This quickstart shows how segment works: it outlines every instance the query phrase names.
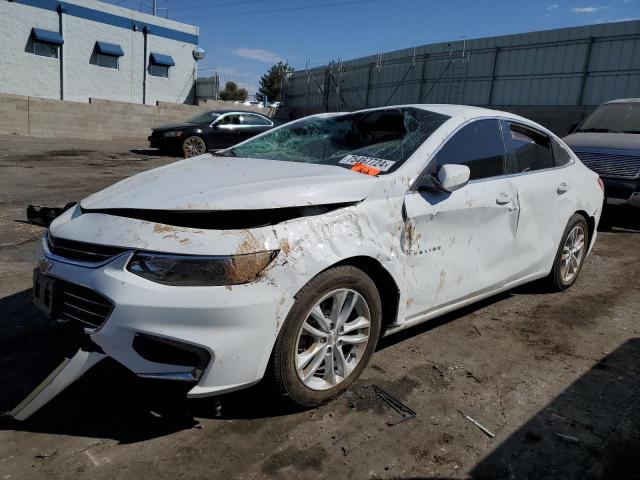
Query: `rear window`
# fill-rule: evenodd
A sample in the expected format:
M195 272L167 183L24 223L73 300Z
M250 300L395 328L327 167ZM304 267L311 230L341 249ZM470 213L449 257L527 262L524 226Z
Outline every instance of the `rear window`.
M403 107L352 113L330 117L311 117L289 124L248 141L238 146L222 152L222 154L243 157L317 164L335 165L347 168L357 168L357 164L364 165L383 174L392 172L401 166L434 131L451 117L426 110L409 107Z
M515 124L509 124L505 141L509 155L510 155L513 173L521 173L555 167L554 158L550 140L547 135L524 126Z

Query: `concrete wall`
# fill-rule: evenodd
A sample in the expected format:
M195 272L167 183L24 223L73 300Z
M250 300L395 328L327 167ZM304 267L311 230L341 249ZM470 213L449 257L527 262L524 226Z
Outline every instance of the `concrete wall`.
M206 101L197 106L160 102L156 105L144 105L93 99L88 103L73 102L13 95L0 95L0 134L10 134L29 135L41 137L63 137L102 140L135 139L145 139L150 133L150 128L163 124L179 122L201 111L211 109L233 109L253 111L270 116L274 113L269 110L224 102Z
M143 103L143 76L148 67L148 55L153 52L171 56L177 64L169 69L169 79L147 75L146 103L152 105L159 101L182 103L193 103L192 90L196 63L191 54L196 45L187 41L180 41L163 36L161 29L164 28L198 37L198 28L93 0L74 0L63 2L69 13L62 13L63 36L62 59L53 59L35 55L28 48L31 44L31 32L34 27L59 32L59 14L49 9L4 0L0 0L0 30L3 34L3 47L0 51L0 93L87 102L91 97L126 102ZM125 53L119 60L118 69L103 68L92 63L96 41L101 41L120 45ZM96 20L91 20L74 15L73 5L78 5L97 13ZM147 57L144 53L144 34L141 28L136 30L131 26L137 22L149 26ZM112 16L129 21L131 29L107 23ZM62 62L63 94L60 85L60 62Z

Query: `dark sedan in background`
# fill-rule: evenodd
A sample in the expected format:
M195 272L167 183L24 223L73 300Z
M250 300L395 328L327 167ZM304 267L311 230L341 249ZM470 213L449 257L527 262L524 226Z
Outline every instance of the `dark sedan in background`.
M230 110L209 110L201 113L187 120L183 123L159 126L152 129L152 133L148 138L151 147L173 152L180 152L189 157L200 155L209 150L227 148L274 127L274 122L266 116L253 112Z
M609 101L602 105L576 128L572 134L563 139L586 166L600 175L605 185L606 205L625 205L640 208L640 98Z

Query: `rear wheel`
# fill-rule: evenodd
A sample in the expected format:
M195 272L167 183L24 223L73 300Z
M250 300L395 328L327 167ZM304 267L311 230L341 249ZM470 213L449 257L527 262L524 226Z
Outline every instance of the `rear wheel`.
M186 138L183 142L182 148L184 155L188 158L206 153L207 149L206 143L200 136L195 135Z
M579 214L574 214L569 221L562 238L554 263L553 267L548 279L552 287L557 290L564 290L570 287L576 280L580 272L585 259L589 243L589 234L587 222L583 216Z
M273 377L280 393L301 406L317 406L334 399L352 385L366 366L374 351L380 331L382 309L381 302L377 289L371 278L359 269L349 266L338 266L321 273L309 282L301 291L284 324L276 342L271 361Z

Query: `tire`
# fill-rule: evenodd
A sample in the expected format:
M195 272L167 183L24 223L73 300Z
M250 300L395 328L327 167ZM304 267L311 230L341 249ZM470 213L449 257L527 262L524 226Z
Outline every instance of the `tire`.
M379 293L372 279L362 271L352 266L337 266L320 273L305 285L298 294L295 302L276 340L270 363L272 379L278 393L302 407L312 407L321 405L337 397L351 386L361 374L374 352L380 333L382 314L382 307ZM344 297L342 316L334 309ZM353 342L367 336L366 344ZM342 334L338 333L340 323L345 326ZM326 335L324 341L317 333ZM330 367L333 362L333 374ZM348 310L349 316L344 318ZM365 320L369 320L368 327Z
M589 231L586 219L581 214L574 214L569 220L564 232L554 260L553 267L547 281L550 287L557 291L561 291L565 290L575 283L584 263L589 245ZM579 253L570 249L577 247L580 237L582 246ZM570 268L566 262L568 250L571 250L570 259ZM575 233L578 237L572 237Z
M182 146L182 151L187 158L195 156L201 155L207 152L207 145L205 141L201 136L193 135L188 137L183 141Z

